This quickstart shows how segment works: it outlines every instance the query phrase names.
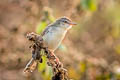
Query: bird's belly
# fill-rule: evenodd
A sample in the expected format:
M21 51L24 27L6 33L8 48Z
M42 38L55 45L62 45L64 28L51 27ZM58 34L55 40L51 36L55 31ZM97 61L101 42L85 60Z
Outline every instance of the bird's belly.
M50 34L45 34L47 35L43 36L43 39L45 43L48 48L54 51L55 50L56 50L62 41L64 37L64 35L62 34L57 33L59 34L52 33L48 33Z

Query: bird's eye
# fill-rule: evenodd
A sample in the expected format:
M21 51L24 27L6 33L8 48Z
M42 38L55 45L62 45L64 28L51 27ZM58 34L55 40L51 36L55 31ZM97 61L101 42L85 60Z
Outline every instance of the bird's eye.
M64 21L64 23L67 23L67 21Z

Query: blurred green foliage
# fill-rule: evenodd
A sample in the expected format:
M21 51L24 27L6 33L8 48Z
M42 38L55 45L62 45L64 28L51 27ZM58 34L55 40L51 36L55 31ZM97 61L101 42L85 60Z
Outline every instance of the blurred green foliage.
M43 30L47 27L48 24L54 22L55 21L55 17L52 15L51 10L50 8L46 7L45 8L43 14L44 15L41 21L37 26L36 28L36 32L39 34L42 34L40 33L44 31Z
M115 48L116 53L120 54L120 44L118 45L116 45Z
M112 38L116 38L116 39L120 37L120 12L119 8L120 8L119 4L116 4L116 6L112 6L106 10L106 17L108 18L108 22L109 20L112 24L111 35L114 37Z
M46 28L47 24L45 21L42 21L37 25L36 32L39 34Z
M81 0L81 4L82 8L86 10L95 11L97 9L97 5L96 0Z

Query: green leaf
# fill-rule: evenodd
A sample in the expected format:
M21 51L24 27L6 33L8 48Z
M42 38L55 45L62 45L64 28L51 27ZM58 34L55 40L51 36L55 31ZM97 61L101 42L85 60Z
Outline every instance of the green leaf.
M47 65L47 60L46 56L42 56L43 62L38 64L38 70L39 72L43 72L43 71L45 72L41 74L43 75L40 76L42 76L44 80L51 80L52 74L53 76L52 72L52 68L51 67Z
M45 75L47 78L47 80L51 78L53 74L52 73L52 68L50 66L46 66Z
M38 71L42 72L42 71L46 69L47 63L46 64L47 60L45 56L42 56L43 62L38 64Z

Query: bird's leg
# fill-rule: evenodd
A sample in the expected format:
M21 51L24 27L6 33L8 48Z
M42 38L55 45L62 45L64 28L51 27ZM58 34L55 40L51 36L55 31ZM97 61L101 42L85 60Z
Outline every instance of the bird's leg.
M58 57L54 54L54 51L50 50L51 54L50 52L51 57L54 57L56 62L59 63L60 62Z

